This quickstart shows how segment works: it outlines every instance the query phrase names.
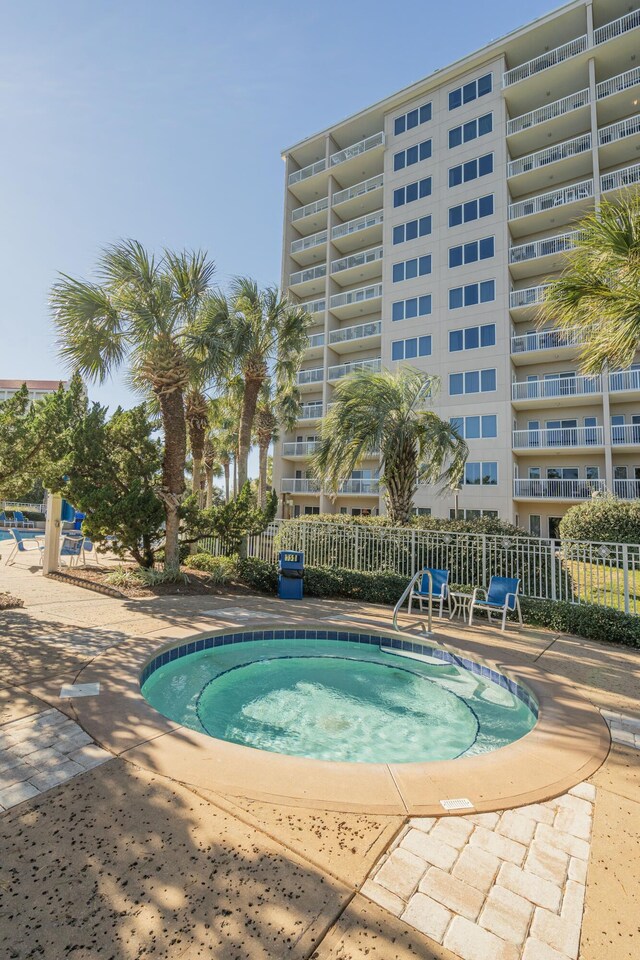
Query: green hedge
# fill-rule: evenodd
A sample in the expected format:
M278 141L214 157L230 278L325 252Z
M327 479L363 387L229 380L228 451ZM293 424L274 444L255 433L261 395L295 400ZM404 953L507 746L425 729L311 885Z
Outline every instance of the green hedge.
M560 534L562 538L596 542L624 543L636 545L640 544L640 500L623 501L613 496L599 496L569 508L560 523Z
M598 641L616 643L640 648L640 618L616 610L592 604L575 605L570 603L522 598L521 604L524 621L529 625L540 626ZM306 567L304 578L304 593L307 597L357 600L364 603L395 605L407 585L407 578L390 572L358 572L336 567ZM241 581L254 589L274 594L277 590L277 569L273 564L254 558L239 560L238 574ZM472 590L463 586L456 589Z

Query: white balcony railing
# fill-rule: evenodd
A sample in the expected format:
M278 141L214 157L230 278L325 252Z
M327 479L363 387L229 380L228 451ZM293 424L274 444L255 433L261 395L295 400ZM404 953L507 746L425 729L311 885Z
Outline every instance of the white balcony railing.
M319 449L320 443L319 441L309 441L305 442L284 442L282 448L283 456L287 457L296 456L311 456Z
M325 170L327 166L325 159L322 159L289 174L288 183L290 186L309 178Z
M600 179L602 192L606 192L615 189L622 189L640 184L640 163L603 174Z
M317 403L302 404L297 417L298 420L313 420L321 418L323 415L323 405L321 401Z
M507 177L512 177L547 166L552 163L578 155L591 149L591 134L584 134L577 137L511 161L507 165Z
M611 441L612 445L640 445L640 424L635 423L631 424L611 425Z
M303 302L296 305L300 307L310 314L324 312L326 309L326 299L318 299L318 300Z
M329 335L329 344L333 344L363 339L369 337L381 335L381 320L377 320L369 323L355 325L331 331Z
M286 493L314 493L316 494L320 492L320 485L319 481L315 479L299 478L283 478L281 481L281 492Z
M326 264L321 264L298 271L291 274L289 280L289 284L292 286L298 284L325 277L327 271Z
M383 184L383 175L380 174L333 194L332 201L334 206L338 205L349 200L363 196L372 191L382 188Z
M623 499L636 499L640 498L640 480L636 479L629 480L619 479L615 479L613 482L613 491L616 496Z
M602 384L600 375L587 376L577 375L576 376L512 382L512 401L525 400L557 399L574 396L596 395L602 392Z
M381 131L335 153L330 156L330 164L332 167L343 162L384 144L384 133Z
M554 208L593 197L593 180L589 179L543 194L539 194L530 198L510 204L508 210L508 219L513 220L526 216L546 211Z
M383 247L379 246L373 248L340 258L331 262L331 273L336 274L348 269L383 260Z
M597 99L602 99L640 84L640 67L635 67L631 69L602 82L598 83L596 87L596 93Z
M316 367L298 371L297 380L298 385L303 385L305 384L322 382L324 379L324 367Z
M379 372L381 368L381 358L372 358L349 362L329 367L327 379L330 381L338 380L358 370L367 370L375 372Z
M322 230L312 235L294 240L291 244L291 253L293 254L325 244L327 240L328 234L328 230Z
M380 298L382 297L382 284L372 284L372 285L348 291L331 296L330 301L330 309L335 309L344 306L352 305L357 303Z
M586 479L517 479L513 480L514 488L514 497L546 498L560 500L578 500L591 498L594 493L604 493L606 488L605 481L601 479L590 480Z
M323 211L328 209L329 200L328 196L294 209L291 214L291 218L292 222L295 222L306 217Z
M640 10L635 10L621 17L598 28L594 32L594 45L600 44L623 34L639 26L640 26Z
M598 140L600 147L621 140L639 133L640 131L640 114L627 118L600 129L598 132Z
M609 373L609 392L615 392L640 390L640 369L629 369L631 370L616 371Z
M520 354L542 350L563 348L582 345L585 341L585 332L578 327L571 330L557 330L553 329L513 336L511 340L511 355Z
M332 228L332 239L337 239L378 225L383 222L383 211L379 210L363 216L343 223L338 224Z
M573 111L590 103L589 89L577 92L507 121L507 136L511 135Z
M602 425L591 427L559 428L545 428L529 430L513 430L513 448L518 449L535 449L595 446L602 446L604 441Z
M534 75L553 66L582 53L587 49L587 36L585 35L573 39L566 43L508 71L503 76L503 87L508 87L521 80Z
M543 257L567 252L574 248L580 237L580 230L574 230L569 232L511 247L509 253L509 263L518 264Z
M308 336L307 350L308 349L316 348L324 346L325 342L325 333L316 333Z
M537 305L543 303L546 290L550 287L549 283L529 288L515 290L510 292L509 307L513 309Z
M378 479L353 479L349 478L338 481L338 494L365 495L372 495L376 496L379 494L380 484Z

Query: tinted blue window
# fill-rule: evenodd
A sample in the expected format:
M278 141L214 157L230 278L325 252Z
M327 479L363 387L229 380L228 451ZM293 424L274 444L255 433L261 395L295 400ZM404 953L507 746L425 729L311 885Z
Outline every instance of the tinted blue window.
M397 263L393 265L393 269L392 274L394 283L404 280L404 263Z
M495 300L495 280L480 282L480 302L487 302Z
M431 215L424 217L420 218L419 223L419 232L420 236L430 235L431 231Z
M482 370L482 391L494 391L496 388L496 373L495 369Z
M392 341L392 360L397 361L403 359L404 340Z
M463 350L463 330L457 330L455 331L451 331L449 335L449 348L450 352L455 352Z
M480 382L479 371L467 371L465 374L465 393L476 393L480 391Z
M415 318L417 315L417 298L411 298L405 301L405 319Z
M494 256L494 237L485 238L479 241L480 259L485 259L490 258Z
M469 439L480 439L480 416L469 416L465 418L465 437Z
M495 345L496 339L496 329L495 324L489 324L481 326L480 330L480 342L482 347Z
M394 171L397 171L405 167L405 151L398 152L394 156Z
M462 127L456 127L449 131L449 147L450 149L459 145L462 143Z
M478 303L478 284L473 284L465 286L464 291L464 306L474 305Z
M492 131L492 114L488 114L483 116L478 119L478 135L481 136L488 133Z
M398 189L394 190L394 208L405 204L405 191L403 187Z
M431 102L420 107L420 114L419 118L421 124L430 120L432 115L432 109Z
M419 356L427 356L431 355L431 336L423 336L419 338Z
M481 217L493 214L493 195L489 195L484 197L480 198L479 203L479 212Z
M405 267L405 279L412 279L417 276L418 268L418 263L417 259L406 260Z
M417 338L412 338L405 341L405 359L414 359L417 355Z
M465 142L474 139L477 135L477 123L476 119L469 121L463 125L463 138Z
M419 113L417 109L415 109L406 114L407 122L407 129L411 129L417 126L419 122Z
M453 429L455 429L459 436L464 438L464 417L451 417L450 420L450 424Z
M463 261L462 252L463 250L462 246L458 246L450 248L449 253L449 267L452 268L462 265Z
M462 166L457 166L449 169L449 187L453 187L462 183Z
M427 159L431 157L432 149L432 143L430 139L421 143L419 149L419 155L421 161Z
M492 88L492 75L488 74L478 79L477 84L478 96L482 96L487 94L491 92Z
M473 159L463 164L463 178L465 182L471 180L475 179L477 176L477 160Z
M478 261L478 245L475 241L464 245L464 263L472 263Z
M493 438L497 437L497 417L494 415L486 415L482 417L482 438Z
M424 179L420 181L420 198L423 198L431 194L431 177Z
M449 225L450 227L462 224L462 206L460 205L449 209Z
M477 219L478 215L478 205L476 200L465 202L464 207L464 221L467 222Z
M458 107L462 104L462 92L460 87L458 89L451 91L449 95L449 111Z
M397 135L403 133L405 130L405 115L396 118L394 124L394 134Z
M463 394L464 386L463 374L458 373L456 374L450 374L449 379L449 389L450 395L459 395Z
M404 319L404 302L402 301L392 303L392 321L398 321Z
M483 176L489 174L493 172L493 154L489 154L480 157L478 161L478 168L479 176Z
M472 100L476 99L476 81L471 82L466 84L462 87L462 99L465 104L472 101Z
M419 314L422 316L427 315L431 313L431 295L424 295L419 298Z
M454 288L449 291L449 308L454 309L459 308L463 306L463 288L459 287L460 288Z
M465 465L465 484L480 485L480 462L467 462Z
M483 484L496 485L497 483L497 462L483 462L482 467L482 480Z
M418 146L416 145L407 149L406 154L406 158L407 166L417 163L418 159Z
M479 332L478 327L469 327L464 331L465 335L465 349L474 349L479 347Z
M393 244L396 244L404 242L404 225L400 225L393 228Z
M418 183L413 183L406 186L406 202L408 203L414 201L418 198Z
M406 226L406 240L408 241L417 238L418 234L417 225L417 221L414 220L407 223Z
M419 275L423 276L429 274L431 271L431 255L427 255L419 258Z

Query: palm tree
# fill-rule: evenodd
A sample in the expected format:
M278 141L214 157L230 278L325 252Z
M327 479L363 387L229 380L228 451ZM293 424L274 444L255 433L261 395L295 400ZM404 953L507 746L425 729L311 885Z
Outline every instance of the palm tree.
M258 498L258 506L265 510L267 501L267 483L268 451L272 442L278 439L278 426L283 426L287 429L293 429L300 409L300 399L298 389L293 387L284 392L277 391L273 379L269 377L263 383L257 403L254 422L254 431L259 453Z
M230 500L230 485L231 467L236 455L238 432L238 422L237 411L239 404L234 410L233 391L222 397L217 397L211 402L210 413L210 427L208 439L213 448L215 460L220 463L223 469L225 482L225 501Z
M588 373L599 373L605 366L628 367L633 361L640 344L640 194L631 194L614 203L603 200L599 211L588 216L579 223L580 238L562 275L550 284L546 292L540 319L552 320L559 329L579 328L584 333L584 345L581 355L581 367Z
M410 520L414 496L419 482L443 484L453 489L460 483L468 453L466 445L449 423L425 406L439 388L438 378L409 367L402 367L396 373L359 370L337 386L329 412L322 423L320 447L312 461L315 472L336 491L340 477L348 476L364 457L381 457L380 480L384 484L387 512L392 523L406 525Z
M273 376L277 390L286 392L293 385L307 342L307 329L311 319L304 309L291 303L273 286L260 290L253 279L238 276L233 282L228 296L220 292L213 298L211 308L218 324L222 326L229 357L229 374L239 378L242 386L237 462L237 488L241 491L247 479L249 455L256 407L261 388L268 376Z
M189 387L185 396L185 417L189 443L192 459L192 492L198 499L198 503L200 506L201 492L201 481L205 442L208 426L209 400L199 385L194 384Z
M207 436L204 446L203 463L206 482L205 488L204 507L209 508L213 505L214 493L214 488L213 483L214 477L220 477L222 474L222 467L218 455L218 451L211 436Z
M166 524L165 569L175 573L179 568L179 511L185 488L186 430L184 396L190 384L198 382L221 361L223 341L217 338L215 325L208 321L206 351L200 343L206 325L198 316L211 294L211 283L215 268L204 252L165 252L158 260L136 241L126 239L106 248L98 260L98 283L77 280L63 274L51 291L51 306L58 331L61 356L80 374L90 380L102 382L126 362L130 381L145 394L151 394L159 407L164 436L164 449L161 484L158 495L164 503ZM194 337L197 329L200 335L200 342Z

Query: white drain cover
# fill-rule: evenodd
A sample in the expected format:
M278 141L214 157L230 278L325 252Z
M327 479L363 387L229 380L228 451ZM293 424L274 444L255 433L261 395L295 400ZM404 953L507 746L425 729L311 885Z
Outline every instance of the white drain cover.
M453 799L446 799L440 801L441 806L446 810L450 811L466 809L476 809L469 799L463 798L455 798Z

